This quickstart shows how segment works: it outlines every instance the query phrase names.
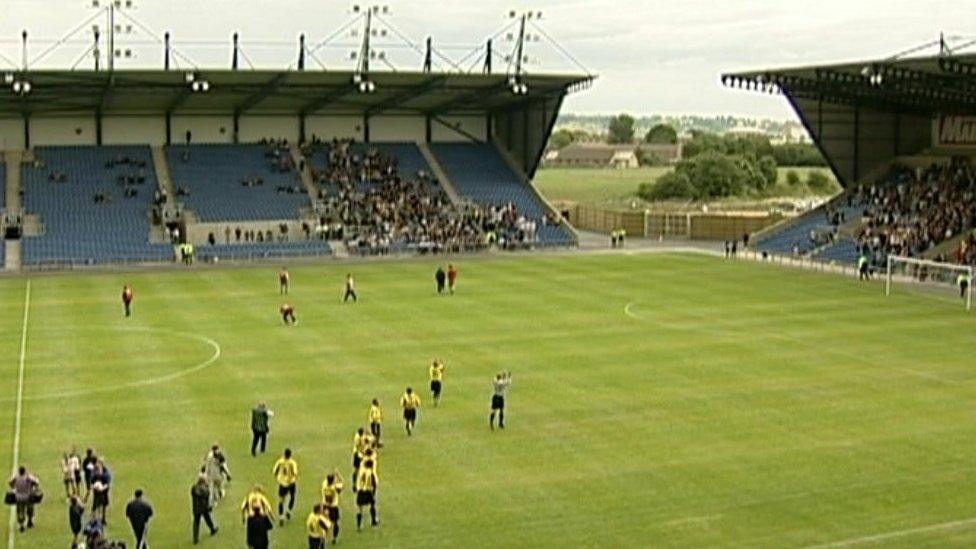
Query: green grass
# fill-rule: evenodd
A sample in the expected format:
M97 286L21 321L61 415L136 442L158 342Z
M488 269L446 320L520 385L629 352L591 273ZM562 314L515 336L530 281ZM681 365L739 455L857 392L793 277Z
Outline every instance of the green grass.
M662 175L670 171L668 167L644 167L630 170L602 169L543 168L537 171L534 181L535 185L548 200L598 204L626 202L636 198L640 184L646 182L655 182ZM804 182L809 171L821 171L834 181L833 175L828 168L782 167L779 170L779 185L775 194L779 196L788 197L804 196L808 194L805 185L798 191L785 185L786 171L795 170ZM839 189L832 189L828 194L835 194Z
M234 509L254 481L272 487L271 464L286 444L301 464L299 517L273 534L276 547L300 547L304 541L303 520L326 470L338 466L348 479L352 431L364 422L370 397L379 396L386 408L386 446L381 453L380 527L356 535L351 493L343 494L344 547L801 546L917 528L973 518L976 489L971 456L976 436L972 317L958 304L903 292L884 299L881 287L837 276L689 255L578 255L465 260L456 297L433 296L433 261L314 266L293 269L292 301L302 322L296 328L279 325L275 268L38 276L32 278L21 461L42 477L47 493L35 530L15 536L18 548L67 546L66 512L60 501L58 458L71 444L103 452L115 475L110 525L113 536L131 540L122 510L133 489L143 487L156 508L151 534L153 547L190 547L189 486L208 446L218 440L226 449L234 477L228 500L215 513L222 532L199 547L242 547L243 532ZM0 451L8 469L26 279L0 279ZM415 437L404 436L394 402L407 384L426 392L428 361L436 355L447 362L444 400L437 410L424 403ZM885 537L885 544L904 546L976 544L976 523ZM486 419L492 373L504 368L514 371L507 431L489 432ZM260 399L274 409L269 455L249 457L248 409ZM209 344L178 333L198 334L220 343L221 358L205 369L155 384L137 384L189 368L213 355ZM345 271L355 271L362 299L356 306L338 304ZM117 293L125 281L136 288L135 315L124 320Z

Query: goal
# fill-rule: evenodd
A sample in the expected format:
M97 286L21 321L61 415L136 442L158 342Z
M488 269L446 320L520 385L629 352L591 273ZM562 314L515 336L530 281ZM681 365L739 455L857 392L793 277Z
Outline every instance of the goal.
M906 288L932 295L952 296L965 304L966 310L971 310L973 292L972 283L974 272L973 267L969 266L891 255L887 260L885 291L886 296L890 296L895 287ZM969 282L968 287L963 295L959 282L959 276L964 276Z

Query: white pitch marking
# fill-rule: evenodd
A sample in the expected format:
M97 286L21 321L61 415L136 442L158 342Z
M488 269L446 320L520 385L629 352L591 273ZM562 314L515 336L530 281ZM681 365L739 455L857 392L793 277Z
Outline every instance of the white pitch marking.
M16 473L20 458L19 454L23 405L23 394L25 378L26 350L31 290L31 281L28 277L26 287L24 305L20 352L19 356L18 381L16 399L14 433L12 445L12 458L11 477ZM8 549L13 549L15 542L14 534L16 522L16 512L15 507L11 505L9 514L8 533Z
M161 376L139 380L127 383L107 386L91 389L76 390L53 393L45 393L28 397L23 400L35 401L82 396L147 386L169 381L198 372L208 367L218 360L221 355L221 348L218 342L208 337L195 334L162 329L144 328L130 328L126 330L137 331L167 333L173 335L194 339L209 344L213 349L212 356L200 363L189 368Z
M894 531L867 536L846 539L828 543L811 546L806 549L823 549L852 546L861 544L881 542L895 538L916 534L946 530L976 524L976 517L972 518Z

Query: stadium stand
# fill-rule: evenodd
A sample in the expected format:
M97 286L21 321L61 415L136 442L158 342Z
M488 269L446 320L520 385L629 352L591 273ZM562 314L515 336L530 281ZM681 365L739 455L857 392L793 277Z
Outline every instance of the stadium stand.
M4 162L0 161L0 210L6 207L6 166ZM4 235L0 235L0 270L5 266L6 255L5 242Z
M141 262L168 261L174 257L170 245L149 243L149 209L157 186L149 147L144 146L65 146L61 147L39 147L34 150L35 162L21 168L25 211L40 216L44 229L43 235L22 238L23 265L54 264L93 264L109 262Z
M514 173L492 144L431 144L431 150L451 180L460 195L488 208L512 204L519 215L535 222L538 244L553 246L568 246L574 243L573 234L561 223L553 224L547 207L518 175Z
M828 252L836 245L841 244L844 237L838 231L839 226L858 217L862 208L861 201L855 196L848 193L821 206L784 225L782 229L770 233L753 244L757 251L775 254L799 256L810 254L817 259L834 259L833 254L840 253L844 246L840 246L837 250Z
M209 144L168 146L165 150L172 181L176 188L177 199L183 201L196 215L200 221L297 219L301 206L309 206L309 200L294 168L288 145L266 144Z
M328 243L322 240L312 240L308 241L282 242L252 242L241 244L221 244L201 246L197 249L198 259L208 260L217 259L249 260L254 259L269 259L274 258L331 255L331 250Z

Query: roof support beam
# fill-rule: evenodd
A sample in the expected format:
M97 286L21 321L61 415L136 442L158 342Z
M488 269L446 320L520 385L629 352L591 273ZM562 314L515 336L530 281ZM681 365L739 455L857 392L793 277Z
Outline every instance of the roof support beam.
M351 84L348 88L344 87L334 88L327 93L303 106L300 110L300 115L304 117L317 111L327 106L353 92L354 88Z
M269 96L275 93L287 77L287 73L283 72L278 74L271 80L256 92L246 98L241 104L236 107L235 112L238 116L244 114Z
M428 79L421 84L413 87L407 88L403 91L396 94L376 106L367 108L366 112L367 116L372 116L398 106L405 102L420 96L435 88L445 81L447 77L442 75Z
M427 113L437 115L447 112L459 106L478 101L499 93L508 89L508 85L503 81L498 83L483 87L470 93L464 94L448 100L427 109Z

